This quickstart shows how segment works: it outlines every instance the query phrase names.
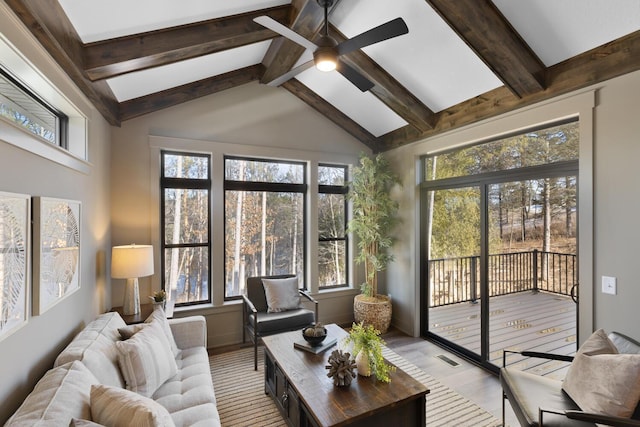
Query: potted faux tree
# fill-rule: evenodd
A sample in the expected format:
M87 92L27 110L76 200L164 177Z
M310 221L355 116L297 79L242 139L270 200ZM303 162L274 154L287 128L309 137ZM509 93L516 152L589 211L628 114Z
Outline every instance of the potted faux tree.
M390 197L391 186L401 183L391 169L387 160L380 154L372 158L362 154L360 158L359 166L354 167L349 187L349 199L352 203L352 218L348 224L348 231L356 236L359 253L355 260L359 264L364 264L365 282L361 285L362 293L354 298L354 315L356 322L371 325L382 333L386 332L390 324L392 311L390 296L378 294L378 273L386 269L393 256L386 251L393 244L392 231L398 221L397 217L398 203Z

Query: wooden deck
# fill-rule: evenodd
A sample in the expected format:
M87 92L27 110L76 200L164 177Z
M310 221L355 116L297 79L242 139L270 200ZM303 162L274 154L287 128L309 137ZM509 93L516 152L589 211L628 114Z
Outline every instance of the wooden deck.
M542 292L535 293L527 291L503 296L491 297L490 302L490 360L495 365L502 366L502 349L521 350L528 350L568 355L573 355L576 351L576 306L569 297ZM430 331L480 355L480 302L473 304L467 302L439 307L431 308L429 314ZM556 378L564 378L568 364L563 362L524 358L518 355L512 355L506 360L509 365L516 364L521 369Z

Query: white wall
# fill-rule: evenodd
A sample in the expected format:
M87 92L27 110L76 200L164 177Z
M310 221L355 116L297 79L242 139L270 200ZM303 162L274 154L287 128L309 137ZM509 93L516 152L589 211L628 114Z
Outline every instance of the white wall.
M165 148L212 153L213 202L212 217L213 238L212 269L213 305L179 312L175 315L202 314L207 317L209 346L213 347L239 343L242 339L242 313L239 301L224 303L222 265L224 254L223 226L224 220L222 187L224 154L309 161L309 188L318 188L313 173L318 162L355 163L360 152L366 151L366 147L285 90L261 85L256 82L195 100L123 123L122 127L113 131L112 162L112 244L153 244L156 249L156 260L159 267L159 169L160 149ZM308 225L309 229L308 267L311 289L320 302L319 317L322 322L350 323L353 319L352 300L357 291L317 292L314 235L317 225L315 219L315 205L310 197ZM160 286L160 271L158 266L156 275L149 279L140 279L140 293L143 300ZM124 280L113 280L113 305L122 305Z
M605 82L600 85L457 130L402 147L386 153L397 171L402 171L403 187L395 194L401 205L403 224L398 231L398 241L394 248L397 259L391 266L386 277L388 291L392 294L394 302L394 325L410 334L419 335L419 220L417 216L419 208L419 178L416 173L418 160L421 155L481 140L512 131L574 115L579 115L581 136L579 186L579 275L580 281L579 338L582 342L595 329L616 330L640 339L640 313L637 309L637 303L640 299L640 283L637 272L637 245L640 235L637 218L640 211L640 174L637 163L640 156L640 122L637 118L640 93L640 71ZM602 275L616 276L618 280L618 295L602 295L600 281Z
M91 164L85 167L84 172L71 169L26 151L6 142L7 134L0 126L0 191L28 194L34 196L46 196L77 200L82 201L81 289L41 315L30 317L26 325L0 342L0 421L1 425L14 412L45 371L51 368L55 357L70 340L76 332L99 313L106 311L111 305L111 295L105 272L105 254L110 246L109 195L110 153L110 127L71 83L47 54L41 49L6 6L4 2L0 0L0 33L14 45L77 107L88 117L88 158Z

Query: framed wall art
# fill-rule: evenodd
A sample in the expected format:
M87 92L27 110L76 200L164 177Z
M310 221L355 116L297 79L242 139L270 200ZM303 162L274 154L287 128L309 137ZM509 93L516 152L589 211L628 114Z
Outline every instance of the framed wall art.
M31 197L28 195L0 192L0 341L8 336L23 326L28 322L29 313L30 241L30 219Z
M81 210L81 203L76 201L44 197L35 197L33 201L34 221L33 233L34 237L33 302L33 311L35 315L41 314L80 288Z

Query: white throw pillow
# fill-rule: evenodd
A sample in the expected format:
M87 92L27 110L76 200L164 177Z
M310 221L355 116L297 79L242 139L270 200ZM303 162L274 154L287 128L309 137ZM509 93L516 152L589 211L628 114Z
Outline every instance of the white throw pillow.
M164 427L174 427L175 425L168 411L161 405L153 400L127 390L101 385L94 385L91 389L90 397L91 409L91 414L94 422L108 426Z
M151 315L149 315L145 321L145 325L154 322L158 322L162 329L169 344L174 357L177 357L180 352L179 348L177 346L174 338L169 324L164 311L160 306L156 306L154 310Z
M119 341L115 343L118 353L118 361L127 389L150 398L156 390L165 382L177 373L177 366L169 345L159 323L153 322L126 341Z
M136 324L128 325L124 327L118 328L118 331L122 340L126 340L130 339L133 335L141 330L145 327L149 325L148 323L138 323L140 324Z
M640 354L619 354L616 348L604 331L600 329L593 333L579 349L566 375L562 388L580 407L583 411L630 418L640 399Z
M262 279L264 289L268 308L268 312L272 313L290 310L298 308L300 304L300 299L298 287L298 280L296 276L291 278L279 279Z

